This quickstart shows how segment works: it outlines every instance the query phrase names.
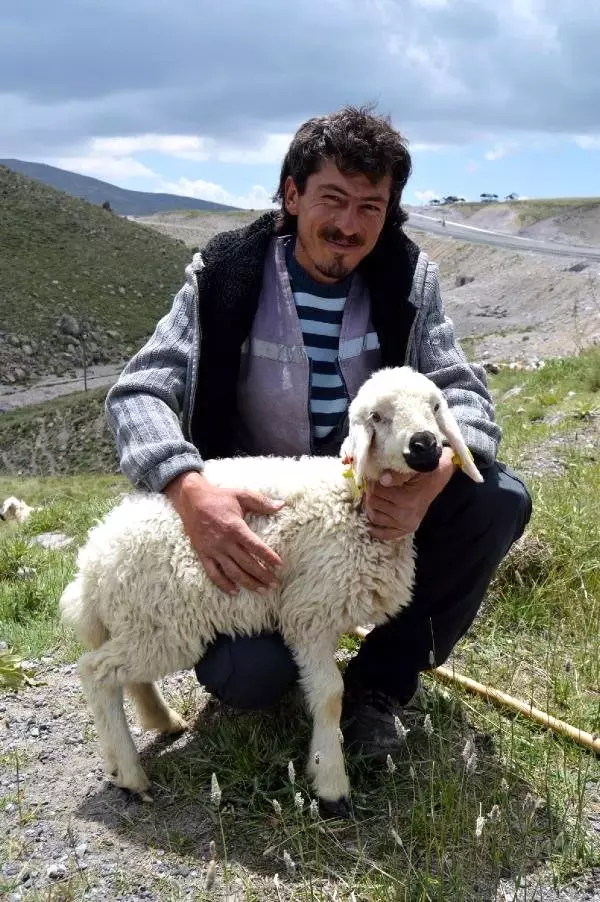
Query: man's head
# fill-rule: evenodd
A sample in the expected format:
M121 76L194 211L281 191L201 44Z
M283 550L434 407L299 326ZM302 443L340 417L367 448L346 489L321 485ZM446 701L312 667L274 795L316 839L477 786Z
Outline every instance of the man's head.
M405 139L391 126L388 118L374 115L369 109L347 107L338 112L310 120L300 127L293 139L283 163L278 191L275 197L282 209L280 232L297 232L296 257L316 280L333 283L345 278L373 249L387 219L395 218L400 223L406 218L400 207L401 194L411 171L411 162Z

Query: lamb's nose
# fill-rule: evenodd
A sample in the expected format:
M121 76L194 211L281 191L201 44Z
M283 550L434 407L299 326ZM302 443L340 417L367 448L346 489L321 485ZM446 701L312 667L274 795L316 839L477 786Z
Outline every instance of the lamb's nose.
M409 451L412 455L424 457L431 456L437 449L437 440L434 434L428 431L424 431L413 434L409 442Z
M425 472L433 470L437 467L441 454L441 448L438 444L436 436L432 432L426 431L414 433L409 442L408 453L404 455L407 463L413 470Z

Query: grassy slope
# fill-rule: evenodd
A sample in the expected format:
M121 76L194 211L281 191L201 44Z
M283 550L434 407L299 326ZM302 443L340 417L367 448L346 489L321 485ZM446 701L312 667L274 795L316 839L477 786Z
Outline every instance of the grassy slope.
M189 261L189 251L180 244L152 230L118 217L99 208L0 167L0 201L2 209L0 221L0 323L2 331L17 336L25 336L39 345L39 350L28 364L34 367L51 360L66 346L52 335L61 313L87 317L95 331L115 330L119 336L104 340L99 336L100 360L119 359L129 346L137 346L152 330L157 320L168 308L173 294L183 282L183 266ZM0 366L10 349L0 345Z
M600 198L593 197L583 198L544 198L511 202L507 201L494 203L472 202L451 205L440 207L432 207L433 210L444 210L460 212L464 217L469 217L486 210L514 211L522 227L526 227L540 221L567 213L587 210L591 207L597 207L600 216Z
M501 877L518 881L542 862L557 882L600 861L600 851L588 822L589 794L600 781L599 762L575 744L552 736L521 718L511 718L459 690L443 693L428 679L432 735L424 730L423 714L405 720L411 731L404 751L395 757L395 772L353 764L351 774L359 823L322 829L294 807L294 791L309 794L301 772L309 728L304 716L293 708L270 715L222 717L203 732L202 743L191 742L177 754L152 760L151 775L168 792L163 804L200 802L207 810L211 771L217 770L226 803L233 801L235 813L222 813L221 853L225 843L234 872L243 873L251 895L253 871L286 873L281 854L288 849L299 868L295 878L285 882L285 899L332 898L321 890L325 882L338 887L338 898L425 900L489 900ZM456 668L527 700L557 716L592 732L600 730L600 666L597 641L600 630L599 524L600 466L597 443L591 453L576 445L562 456L567 464L564 476L530 479L535 506L530 533L540 541L537 553L508 559L491 588L485 609L457 652ZM56 622L56 600L73 569L73 554L29 549L23 539L43 529L64 529L80 542L88 525L109 506L124 484L118 477L75 477L67 479L0 480L0 497L10 491L47 506L23 528L0 532L0 632L27 658L51 648L70 660L77 652L71 638ZM555 361L536 373L506 372L491 380L504 430L503 459L516 466L547 442L588 426L600 410L600 355L597 349L574 360ZM160 805L151 813L163 848L194 848L195 835L164 836ZM472 777L466 775L462 755L467 736L476 739L477 767ZM480 839L475 836L477 815L489 815L496 805L501 819L487 818ZM284 778L288 759L296 761L297 783L291 788ZM172 698L183 713L194 713L190 697ZM18 566L37 567L34 579L17 579ZM270 799L279 799L283 815L274 815Z

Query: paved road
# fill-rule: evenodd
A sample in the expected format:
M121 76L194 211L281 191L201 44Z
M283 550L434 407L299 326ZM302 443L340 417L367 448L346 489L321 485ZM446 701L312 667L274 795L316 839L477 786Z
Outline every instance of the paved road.
M422 214L410 213L408 226L445 237L450 237L465 241L490 245L510 249L540 253L555 256L600 261L600 247L594 246L571 245L550 241L543 241L511 235L503 232L485 230L451 221L446 218L446 226L442 225L442 215L430 216Z

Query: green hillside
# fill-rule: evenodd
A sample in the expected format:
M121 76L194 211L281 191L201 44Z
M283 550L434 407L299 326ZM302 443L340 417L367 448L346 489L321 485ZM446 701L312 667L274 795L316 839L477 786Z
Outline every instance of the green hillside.
M63 334L57 323L66 314L84 320L87 330L90 363L121 361L150 334L158 318L169 308L172 297L183 281L183 268L191 254L181 243L0 166L0 382L25 382L49 372L60 374L80 365L81 356L78 342Z

